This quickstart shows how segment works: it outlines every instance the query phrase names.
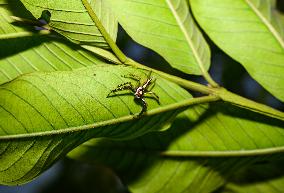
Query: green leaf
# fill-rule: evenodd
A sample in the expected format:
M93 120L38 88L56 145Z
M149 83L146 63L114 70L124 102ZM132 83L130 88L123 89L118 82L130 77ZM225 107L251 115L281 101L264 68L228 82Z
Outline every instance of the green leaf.
M25 7L33 14L35 18L39 18L44 10L48 10L51 14L49 25L52 29L59 33L63 35L72 41L82 44L88 44L107 49L110 47L90 16L90 14L84 6L84 2L80 0L64 1L36 0L21 0ZM91 6L92 11L96 13L100 20L111 37L115 42L118 29L117 23L108 7L98 1L94 2L95 1L87 1ZM109 12L109 14L104 14L105 12Z
M75 34L77 39L81 38L81 34L93 32L98 31L96 27L84 31L86 23L91 24L92 11L96 14L104 27L109 34L113 41L115 41L118 24L117 20L130 35L134 40L143 45L152 49L161 55L175 68L190 74L206 74L210 64L210 50L204 38L196 26L190 13L187 1L183 0L178 3L171 0L152 3L152 1L145 0L141 1L127 1L123 0L119 1L99 0L94 3L93 1L62 1L50 4L49 1L38 0L26 2L28 1L22 0L29 11L31 11L35 17L39 17L42 11L46 9L51 12L51 20L50 24L51 28L65 36L70 38L70 33ZM105 46L106 42L102 40L99 41ZM91 7L87 12L84 7ZM83 44L87 42L80 39ZM92 44L96 46L102 46L99 44ZM79 17L77 12L82 12ZM81 27L78 30L77 24ZM100 32L96 32L98 37ZM68 21L64 20L68 17ZM120 10L127 10L126 12ZM78 20L80 17L80 23Z
M275 8L275 0L205 0L203 1L195 0L190 1L193 12L198 22L204 30L216 44L228 54L243 65L251 76L261 84L266 89L279 99L284 101L284 81L283 77L284 71L284 21L283 16L279 14Z
M135 102L133 94L123 90L119 95L106 98L108 94L120 84L130 81L136 84L132 79L121 77L130 73L135 74L145 80L149 72L135 68L120 66L98 65L73 71L53 72L49 73L37 72L21 76L10 82L0 86L0 180L0 184L21 184L33 179L48 167L56 160L77 145L92 137L107 137L119 139L126 139L140 136L151 131L167 129L175 116L184 109L184 102L193 100L188 92L176 85L153 74L156 80L153 90L160 98L160 105L152 98L145 98L148 104L148 110L146 115L140 118L132 115L141 112L141 104Z
M102 2L113 11L119 22L129 35L137 42L153 50L161 55L169 62L171 66L188 74L198 74L198 75L206 73L210 65L210 50L205 40L193 20L186 0L176 1L171 0L161 1L153 1L149 0L133 1L122 0L118 1L108 0L103 0Z
M159 133L150 133L136 139L122 142L103 139L93 139L79 146L67 155L72 158L95 164L99 162L107 165L113 168L120 173L123 179L129 186L131 191L136 192L170 192L184 192L194 190L194 192L211 192L223 185L231 175L233 175L236 171L257 161L283 158L284 146L284 126L282 122L269 118L226 104L219 103L219 104L207 106L205 105L194 107L186 111L174 121L171 128L166 131Z
M233 176L233 179L230 179L228 184L219 192L228 193L268 193L266 192L273 193L279 193L283 192L284 188L284 173L283 160L276 162L271 162L259 163L255 164L250 167L245 169L244 171L238 172Z
M0 40L11 34L15 34L15 38L9 38L0 41L1 52L0 53L0 84L10 81L22 74L38 71L47 71L70 70L87 66L91 66L101 62L100 59L89 52L74 44L58 38L44 37L37 36L37 32L29 27L28 30L26 25L17 25L12 23L13 21L10 16L12 16L13 12L20 13L24 13L25 10L18 1L11 1L3 3L0 7ZM31 33L30 37L16 37L22 33ZM28 14L23 16L28 18Z

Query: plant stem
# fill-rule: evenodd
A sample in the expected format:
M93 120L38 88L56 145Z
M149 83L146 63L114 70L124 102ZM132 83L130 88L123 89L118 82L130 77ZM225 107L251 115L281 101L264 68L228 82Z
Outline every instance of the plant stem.
M41 31L37 33L33 32L26 32L28 31L20 32L6 34L2 34L0 35L0 39L10 39L14 38L29 37L34 36L49 35L51 32L48 30L41 30Z
M15 16L11 16L9 17L15 21L15 22L19 22L27 24L30 24L32 26L42 26L43 24L38 21L40 20L33 20L19 17Z
M193 90L200 92L204 94L208 94L217 96L224 101L225 101L237 106L268 116L279 119L284 121L284 113L280 111L266 105L262 104L256 102L238 95L231 92L222 87L213 88L197 83L193 82L162 72L145 66L134 61L130 59L128 59L125 64L136 67L141 68L148 70L150 70L158 74L164 78L171 81L176 83L183 87L188 89Z
M248 109L252 111L260 113L271 117L279 119L284 121L284 112L282 112L266 105L259 103L258 103L254 101L243 97L229 91L224 88L218 88L220 89L215 89L214 95L215 94L221 98L222 100L230 103L243 108Z
M94 53L95 54L102 57L107 60L115 64L122 64L116 56L111 52L109 52L109 51L98 47L87 45L82 45L80 46L87 50Z
M96 14L93 10L91 6L88 2L87 0L82 0L83 4L87 10L90 16L107 42L111 48L114 53L120 61L124 64L127 62L127 58L124 53L120 50L116 44L112 39L100 21ZM219 85L215 82L207 71L202 67L200 59L199 61L199 65L201 69L202 74L206 81L213 87L219 87Z
M214 96L219 97L224 101L226 101L238 106L266 115L271 117L281 119L279 120L284 120L284 113L282 112L262 104L253 101L240 96L235 94L228 91L224 88L218 86L218 85L211 77L207 72L202 74L205 78L212 87L204 86L204 85L193 82L174 76L168 74L145 66L134 61L126 57L109 35L102 24L90 5L87 0L82 0L82 1L90 16L102 34L106 41L109 45L114 53L120 61L124 64L149 70L150 70L169 80L178 84L186 88L200 92L206 94L214 95Z
M210 86L215 87L221 87L218 85L219 84L215 82L207 71L202 71L202 75L209 84Z
M206 94L212 94L214 93L214 89L201 84L183 79L166 73L158 70L153 69L149 67L143 65L129 58L128 57L125 63L127 65L129 65L135 67L145 69L154 72L158 74L162 77L166 79L176 83L186 88L200 92Z
M122 51L121 51L105 29L104 27L90 5L87 0L82 0L82 2L89 14L91 18L94 22L101 33L106 41L109 45L112 50L119 60L124 64L127 58Z

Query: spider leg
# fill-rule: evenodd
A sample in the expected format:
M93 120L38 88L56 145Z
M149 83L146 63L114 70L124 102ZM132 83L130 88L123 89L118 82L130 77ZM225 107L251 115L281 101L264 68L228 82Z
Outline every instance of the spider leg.
M154 78L152 78L150 84L148 84L146 88L146 92L151 91L155 85L156 83L156 79Z
M147 91L147 87L151 85L151 84L155 82L155 80L152 76L151 78L152 71L150 71L147 76L147 80L144 82L142 87L146 90L144 91ZM151 88L153 88L152 86Z
M140 77L134 74L130 74L132 73L125 75L121 76L125 78L130 78L137 81L140 81L142 79Z
M121 84L117 86L118 87L110 91L110 93L106 96L108 97L113 93L115 93L119 91L126 90L132 90L130 91L135 92L135 88L133 86L131 82L127 82L122 84Z
M152 97L156 100L158 104L160 104L159 97L157 94L151 91L148 91L144 93L144 96L150 95Z
M126 74L128 75L124 75L121 77L128 78L135 80L137 83L136 87L138 87L140 84L141 78L138 76L134 74Z
M144 90L147 90L147 87L152 83L150 82L154 79L151 77L145 81L142 86Z
M130 82L124 82L126 83L119 84L117 87L117 88L120 87L127 85L132 85L132 83Z
M147 104L145 100L146 99L141 98L142 104L142 109L138 116L139 117L145 112L147 111Z
M153 71L149 71L148 76L147 74L147 79L150 79L152 72Z

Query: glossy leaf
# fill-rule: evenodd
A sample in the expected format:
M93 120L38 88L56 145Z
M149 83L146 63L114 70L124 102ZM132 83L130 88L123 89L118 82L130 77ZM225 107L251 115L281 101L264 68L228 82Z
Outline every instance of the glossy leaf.
M91 11L95 12L98 17L113 40L115 41L117 33L117 23L108 7L104 6L100 1L95 1L97 2L87 0L83 1L79 0L52 1L48 0L21 0L21 1L29 11L33 14L35 18L40 18L43 11L48 10L51 14L49 25L52 29L59 33L63 35L72 41L83 44L90 44L98 47L105 48L109 48L109 46L105 39L90 16L90 12L85 7L86 2L91 5ZM104 14L105 12L109 12L109 14Z
M160 97L160 105L152 98L146 98L148 105L148 115L141 118L136 118L132 114L138 114L141 110L141 105L134 101L133 93L129 94L125 91L116 96L107 97L108 93L119 84L129 81L133 81L132 79L120 77L129 73L135 74L145 80L148 74L148 72L134 68L119 66L102 65L80 70L60 72L44 73L33 73L22 76L10 82L0 86L0 164L0 184L18 184L26 182L38 175L57 159L78 144L83 142L91 137L108 137L120 139L131 138L139 136L150 131L159 130L168 128L171 121L183 108L177 104L180 101L191 97L187 92L176 85L153 74L157 79L153 89ZM176 108L167 108L171 104L176 104Z
M132 38L139 43L153 50L158 53L168 61L171 66L188 74L202 74L202 72L207 71L210 65L210 50L205 40L196 25L189 10L188 3L186 0L180 0L176 1L174 0L156 1L146 0L136 1L120 0L118 1L108 0L101 1L114 12L119 22L129 35Z
M229 177L242 168L247 166L257 161L283 158L284 144L284 126L282 122L268 118L228 105L224 105L220 104L208 106L199 106L189 109L175 120L169 130L161 133L151 133L133 140L120 142L102 139L93 139L83 144L69 153L69 157L91 163L101 163L106 164L113 168L120 173L129 186L131 191L136 192L177 192L210 192L214 191L225 183Z
M190 1L194 15L201 26L204 30L216 44L228 54L243 65L252 77L256 80L266 89L279 99L284 101L284 83L283 79L284 69L284 20L282 15L275 10L275 0L205 0L203 1L195 0Z
M47 71L70 70L87 66L91 66L101 62L100 59L89 52L76 45L62 39L49 37L42 37L37 35L39 32L28 26L23 23L17 25L11 18L14 12L21 14L24 18L29 18L29 15L25 14L25 10L18 1L11 0L2 2L0 9L0 40L1 51L0 54L0 84L10 81L22 74L38 71ZM20 33L31 33L31 37L20 37ZM11 34L15 34L15 38L3 39Z

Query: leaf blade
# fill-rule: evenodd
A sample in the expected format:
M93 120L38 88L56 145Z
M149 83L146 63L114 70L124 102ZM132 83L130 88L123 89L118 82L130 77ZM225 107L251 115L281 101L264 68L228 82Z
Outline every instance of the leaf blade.
M123 26L133 39L145 46L146 46L162 55L173 67L190 74L203 74L211 80L207 73L207 71L210 65L210 50L205 40L195 24L188 8L188 4L186 0L182 0L178 3L172 1L151 3L146 0L140 2L122 1L118 2L114 1L97 1L94 3L91 1L82 2L78 1L72 3L76 4L77 3L85 6L91 20L93 11L99 19L105 30L110 34L111 42L115 42L115 36L114 35L117 31L117 21ZM44 9L42 8L39 10L34 8L35 4L31 6L28 5L23 1L28 9L37 17ZM49 9L51 11L54 9L59 12L62 6L60 3L52 5ZM128 9L127 16L121 11L123 9ZM140 31L144 29L154 29L150 32ZM100 47L103 41L99 41L97 45L92 45ZM104 43L110 43L107 36L105 39ZM60 33L67 37L69 35L57 30ZM51 21L50 25L56 30L56 25L55 27ZM62 26L62 30L66 30L68 26ZM165 17L166 21L163 21L161 16ZM108 24L109 20L113 25L111 26ZM188 43L186 44L180 43L183 41ZM101 47L105 49L108 47ZM109 46L113 49L111 45Z
M159 191L166 192L183 192L187 190L193 190L203 192L212 192L224 184L235 172L250 165L254 162L275 159L283 159L283 123L278 121L263 121L262 116L258 117L255 113L249 114L247 110L242 110L227 104L217 104L210 107L205 105L197 106L186 111L173 122L172 128L164 132L156 133L150 133L134 140L120 142L116 141L100 139L93 139L81 145L69 153L68 157L89 163L95 164L99 163L106 164L122 175L123 179L132 191L137 192L155 192ZM269 147L277 149L282 147L282 151L278 152L268 151L262 154L243 154L244 152L253 150L258 151L264 150ZM247 117L243 117L244 113ZM181 152L181 154L174 153Z
M275 193L282 192L284 186L283 179L284 181L283 174L283 167L280 161L271 160L268 162L255 164L247 168L243 171L238 172L230 179L228 184L226 184L222 190L222 192L237 192L235 193L250 192L252 193L257 192L268 192Z
M207 69L205 69L204 65L210 63L208 60L210 59L210 56L208 53L207 56L209 56L209 58L201 58L201 53L198 53L196 46L193 42L191 38L192 34L190 34L187 28L188 26L183 25L182 16L179 16L179 12L177 11L179 8L180 7L175 8L173 3L171 0L167 0L167 3L170 9L177 21L178 25L179 25L181 30L184 35L186 40L192 51L193 55L195 58L196 62L200 68L202 73L206 73ZM188 12L186 12L186 17L190 17L190 13Z
M79 43L86 44L90 44L105 49L109 49L108 43L105 40L105 39L90 16L83 3L79 0L68 1L52 2L52 3L41 0L42 1L28 1L24 0L20 2L22 2L29 11L31 11L35 18L40 18L42 11L47 10L51 13L50 23L49 24L52 29L63 35L72 41ZM115 42L117 31L117 22L112 18L111 13L108 15L100 14L109 9L98 2L96 4L92 1L88 1L92 8L98 15L102 23L107 27L106 29Z
M140 105L133 102L133 95L124 95L107 98L108 93L119 84L131 80L120 77L126 73L135 73L140 75L141 77L146 78L148 72L134 68L119 66L102 65L90 68L73 71L45 73L34 73L20 77L9 83L1 85L0 98L0 112L1 116L0 121L0 148L2 151L0 160L1 164L0 174L1 184L12 184L23 183L33 178L38 175L57 159L77 145L92 137L106 137L122 139L136 137L152 130L166 129L171 121L183 107L179 106L167 109L169 105L185 99L191 96L186 91L173 84L155 75L157 79L156 84L153 89L160 96L161 107L157 103L154 99L146 98L149 107L148 115L139 119L134 119L130 114L139 113L141 109ZM183 95L177 95L176 92L183 93ZM159 109L165 105L166 105L164 110ZM30 145L21 145L27 143ZM14 163L17 165L10 165Z
M195 1L191 1L191 6L196 19L212 40L222 49L228 54L243 65L251 76L257 81L266 89L279 99L283 101L284 99L283 86L283 80L281 77L284 72L283 64L284 56L284 49L283 45L284 40L283 31L284 27L283 22L283 17L276 11L274 1L264 1L260 0L254 1L249 0L243 1L226 1L212 0L199 2L194 0Z
M188 9L188 5L186 1L182 0L177 3L171 0L165 1L154 2L146 0L141 1L100 1L107 6L110 7L109 11L112 11L118 21L130 36L139 43L155 51L164 57L169 62L171 66L186 73L199 75L206 72L210 65L210 50L205 40L195 24ZM122 12L121 9L126 9L128 12ZM185 44L181 42L187 42Z
M12 18L13 12L21 13L26 17L24 8L16 1L11 1L7 2L6 3L0 6L1 20L0 29L0 34L5 36L14 33L14 34L23 33L30 33L32 37L17 37L0 41L0 45L2 49L0 55L0 84L10 81L23 74L38 71L45 71L68 70L89 66L101 63L101 59L95 56L89 52L74 44L58 38L44 37L37 36L38 33L32 27L27 29L27 26L23 25L18 26L14 24ZM20 46L13 46L15 45L22 45Z

